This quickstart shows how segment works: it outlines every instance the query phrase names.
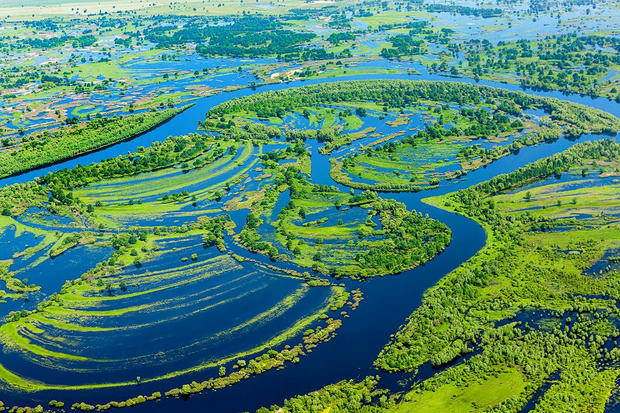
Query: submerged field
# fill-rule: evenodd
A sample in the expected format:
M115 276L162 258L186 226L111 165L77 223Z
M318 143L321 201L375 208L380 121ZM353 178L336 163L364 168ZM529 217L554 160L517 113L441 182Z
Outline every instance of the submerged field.
M140 411L295 412L614 411L618 408L619 338L620 193L617 7L605 1L497 3L299 2L124 2L10 0L0 6L0 262L0 411L101 411L129 407Z
M298 364L338 337L365 298L363 279L393 274L404 279L450 246L453 228L413 208L402 191L429 191L445 185L467 185L467 175L539 143L556 140L561 130L574 136L618 129L618 120L610 114L551 99L533 98L523 94L454 83L365 81L333 83L239 97L212 108L200 125L205 132L170 138L134 152L83 166L55 171L36 181L6 187L0 195L4 210L2 239L10 245L10 258L1 262L5 322L0 328L3 353L0 375L4 388L22 395L56 394L51 407L67 406L83 410L128 406L223 389L271 370ZM522 405L544 382L552 367L531 368L501 359L484 365L485 374L464 388L460 381L470 377L481 352L498 352L497 334L523 335L524 345L536 334L548 334L546 316L571 313L578 304L593 312L615 311L603 297L614 297L617 246L617 145L608 140L584 146L587 156L574 150L553 168L529 166L536 174L501 186L475 211L490 236L484 249L447 279L475 273L473 284L447 303L433 308L433 324L415 318L448 285L441 281L380 354L375 366L387 372L416 370L429 361L436 369L470 353L468 361L434 375L405 395L401 403L390 397L384 406L407 412L411 404L433 409L459 408L475 399L477 406ZM582 312L577 330L610 335L617 331L611 313L597 324ZM457 212L471 214L469 199L448 195L428 201ZM601 356L573 341L561 345L561 351L584 352L584 366ZM540 327L523 329L505 319L534 316L541 313ZM606 371L599 386L609 388L615 370ZM120 394L94 403L88 394ZM456 194L490 190L483 184ZM517 349L525 357L533 357L528 346ZM505 235L494 234L495 225L507 229ZM504 270L515 265L521 278ZM571 375L586 372L571 364ZM487 385L497 392L482 396ZM563 364L562 357L545 362Z
M617 367L618 310L615 301L617 294L617 268L607 264L607 256L617 254L619 232L617 211L599 209L601 200L595 194L612 190L617 205L617 191L613 191L616 180L607 180L608 175L618 175L618 145L611 143L606 145L578 145L563 154L527 166L516 172L447 196L427 199L431 203L471 216L483 224L490 234L487 244L479 254L447 277L446 281L428 293L425 304L413 314L408 323L384 350L377 361L384 369L416 369L427 359L434 365L449 363L464 354L471 353L472 357L414 388L399 406L401 412L412 408L433 409L467 409L501 405L510 408L526 406L537 411L581 409L603 410L620 372ZM531 211L527 208L514 209L509 203L527 204L532 200L542 198L543 193L556 199L552 206ZM594 197L578 196L579 192L591 189ZM573 202L562 203L563 196L570 193ZM412 348L426 348L423 354L412 352ZM436 319L436 326L427 325L427 319ZM588 179L574 180L577 172ZM548 383L544 392L536 392L544 383ZM565 182L547 185L548 180ZM556 177L545 178L554 170Z

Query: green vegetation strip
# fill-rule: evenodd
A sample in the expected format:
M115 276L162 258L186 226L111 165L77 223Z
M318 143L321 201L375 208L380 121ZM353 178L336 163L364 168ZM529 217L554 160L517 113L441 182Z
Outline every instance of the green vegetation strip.
M125 117L99 118L90 121L85 124L64 128L50 135L46 130L39 138L22 143L14 148L4 152L0 158L0 178L13 175L52 164L81 155L98 150L116 143L131 139L165 122L190 106L178 109L170 109L133 115Z

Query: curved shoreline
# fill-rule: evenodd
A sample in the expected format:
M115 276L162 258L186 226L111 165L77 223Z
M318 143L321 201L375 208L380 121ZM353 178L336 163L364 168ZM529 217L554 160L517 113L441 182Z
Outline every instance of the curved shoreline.
M489 166L468 174L465 180L454 181L420 193L382 193L383 197L393 198L406 203L408 209L415 209L447 224L452 230L451 244L440 254L422 266L390 277L381 277L361 283L348 280L344 282L349 286L354 284L364 290L365 300L353 317L345 323L333 341L317 348L310 357L304 358L298 365L289 365L282 371L265 373L227 388L194 396L184 402L176 399L165 399L156 404L148 403L141 408L147 411L169 411L179 408L178 403L184 403L184 409L192 411L211 408L215 411L230 411L251 410L299 394L314 390L324 385L346 378L360 378L370 374L378 374L371 363L390 336L414 309L420 304L425 290L432 286L449 272L478 252L485 242L486 236L482 227L470 219L434 207L423 202L422 198L452 191L475 184L505 171L519 168L518 161L524 164L564 149L573 144L564 139L555 142L522 149L520 154L508 156L494 162ZM313 154L313 184L336 184L330 179L322 181L314 171L321 168L320 160L329 160L329 156ZM121 398L125 390L115 389L108 392L92 392L94 397L103 402ZM168 387L169 383L165 381L152 385L143 384L138 390L131 388L132 397L137 392L143 393ZM157 133L160 129L165 130L164 124L160 124L151 131L142 135L153 135L151 139L164 138ZM204 376L191 374L183 378L184 383ZM48 400L55 397L42 391L36 396ZM363 343L364 351L350 351L359 344ZM318 84L345 79L322 79ZM164 123L174 123L181 113ZM375 330L371 334L368 330L369 323ZM597 139L594 135L578 139ZM124 142L107 148L119 148ZM277 84L286 87L294 87L289 84ZM80 156L71 161L88 157ZM381 374L384 379L391 375ZM97 150L95 154L108 151ZM338 357L346 353L346 358ZM214 97L221 97L227 94L221 94ZM63 168L57 164L57 169Z
M85 166L130 151L134 151L140 146L149 146L155 141L164 139L168 136L177 136L199 131L197 121L192 123L190 119L192 114L198 116L198 120L202 121L206 112L221 103L237 98L268 91L277 91L307 85L330 83L353 80L389 80L393 79L439 81L456 83L460 82L520 92L527 94L541 97L554 98L588 106L610 113L615 116L620 117L620 105L608 99L601 97L592 98L588 96L573 94L566 94L556 91L538 91L513 84L481 80L477 81L471 78L464 77L457 80L453 78L425 72L420 75L399 74L391 75L381 74L357 75L332 78L319 78L279 83L267 83L241 86L235 90L227 91L195 100L191 106L162 124L131 139L127 140L44 167L8 177L0 178L0 186L26 182L54 171L79 165Z

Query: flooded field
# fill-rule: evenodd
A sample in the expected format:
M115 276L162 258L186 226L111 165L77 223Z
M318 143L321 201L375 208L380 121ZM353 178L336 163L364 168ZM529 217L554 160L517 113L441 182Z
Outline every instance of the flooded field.
M615 410L617 406L618 354L619 177L618 10L607 2L445 3L422 4L325 2L231 5L183 2L147 6L123 4L104 13L59 4L23 6L55 12L47 18L32 18L16 0L0 8L0 163L3 173L0 192L0 407L27 407L34 411L134 409L146 411L480 411L486 409L521 411Z

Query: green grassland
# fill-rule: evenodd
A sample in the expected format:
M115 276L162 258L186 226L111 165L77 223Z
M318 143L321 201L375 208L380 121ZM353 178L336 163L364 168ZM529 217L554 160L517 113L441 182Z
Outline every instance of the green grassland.
M604 219L588 220L589 228L575 228L559 232L526 231L549 219L559 226L564 220L553 213L546 218L516 211L509 215L500 211L502 200L514 195L499 194L486 199L471 198L475 190L484 193L483 185L427 201L433 204L474 217L487 229L488 243L476 256L449 275L425 295L425 304L411 316L406 325L380 355L377 363L384 369L415 369L427 360L438 366L473 350L472 344L483 351L460 366L452 367L415 387L399 408L406 412L416 406L436 411L455 409L467 411L500 406L511 409L520 407L553 372L560 371L559 380L540 399L537 409L577 409L586 405L601 409L620 372L613 363L599 370L591 366L616 357L603 347L604 343L617 338L617 308L611 304L618 293L617 275L614 271L593 277L584 272L608 250L618 248L620 228ZM541 317L570 317L563 328L551 323L547 329L516 321L499 327L497 321L508 320L525 311L537 311ZM588 156L579 157L581 147L572 150L572 168L591 164ZM610 144L614 146L601 161L618 164L618 144ZM599 205L596 197L577 200L585 207ZM584 153L594 153L596 144L585 145ZM586 345L581 338L585 334L597 338ZM490 383L485 394L480 393L485 381ZM543 343L550 343L552 354L546 351ZM599 320L608 326L602 330L597 326ZM462 292L456 296L451 292L456 288ZM516 181L512 186L517 188L524 183ZM479 202L481 206L472 210L471 205ZM572 354L570 359L563 358L562 354ZM572 250L581 252L577 254L565 253Z
M562 218L563 215L533 216L527 212L502 212L500 207L532 184L555 174L585 170L585 174L601 173L599 164L614 170L618 164L620 146L611 140L578 144L566 151L468 189L425 200L430 204L471 217L483 226L488 236L483 249L425 293L422 305L412 314L379 355L376 365L383 370L415 373L425 362L442 369L429 378L413 383L411 389L397 395L387 396L373 376L359 382L341 382L305 395L286 400L282 408L274 407L260 411L305 411L312 405L320 411L407 412L430 412L521 411L530 399L535 412L562 411L603 411L619 377L617 340L620 335L618 309L615 303L619 296L617 270L610 269L591 275L586 272L606 251L619 248L620 226L600 216L587 219L588 226L579 225L579 220ZM600 201L582 196L578 202L595 209ZM562 184L537 187L549 192L554 189L562 194ZM541 227L570 226L560 231L541 231ZM592 175L580 184L590 189Z
M450 231L437 221L422 217L419 213L407 211L402 203L379 199L373 192L367 192L356 196L345 194L334 189L311 184L306 179L296 168L277 166L273 164L268 168L274 175L277 186L270 187L251 204L252 212L239 236L240 242L251 251L267 253L273 261L282 259L289 260L315 271L340 276L363 278L394 273L419 265L441 251L449 241ZM272 209L280 196L284 196L285 190L290 192L290 202L279 211L275 221L271 222ZM350 208L361 208L366 211L353 220L346 217ZM260 225L265 221L273 228L263 230ZM333 216L337 221L328 223L328 216Z
M580 36L573 34L546 38L542 40L532 40L523 42L506 42L496 45L484 44L474 41L463 43L460 47L467 55L467 65L458 68L471 76L507 81L511 83L520 83L527 86L548 88L607 97L611 99L618 99L618 80L613 76L607 80L608 74L617 72L620 67L616 54L606 47L617 43L617 38L606 36ZM591 58L593 52L597 55L596 59Z
M481 379L472 375L468 377L473 381L462 386L451 383L441 385L432 392L420 392L407 395L404 401L392 410L399 413L420 412L431 412L456 411L461 412L478 411L497 406L506 400L519 395L526 389L526 383L522 373L517 370L509 370L503 371L499 370Z
M216 133L169 138L133 153L0 189L0 230L37 236L33 244L0 262L0 300L37 300L33 310L10 313L0 327L0 341L8 357L0 367L3 391L86 390L136 385L202 372L206 379L118 402L67 405L65 410L99 411L219 389L295 362L334 336L361 299L360 290L349 291L326 276L360 279L396 273L421 265L442 251L451 239L448 226L378 196L380 191L415 191L432 188L526 147L566 136L616 132L620 127L616 117L582 105L474 85L448 82L362 81L296 88L235 99L210 110L200 128ZM553 14L508 4L453 6L448 19L427 11L433 4L337 1L251 1L7 0L0 4L3 106L0 115L0 176L9 176L130 139L178 114L180 103L245 85L362 75L416 74L412 61L420 62L431 72L618 99L618 39L615 30L495 43L471 38L468 13L498 7L501 15L470 29L501 40L520 22ZM535 411L602 411L620 376L617 265L591 271L620 248L618 143L583 144L536 166L457 193L425 200L431 205L475 219L488 233L485 247L425 293L423 303L390 338L375 364L382 376L394 372L409 376L429 365L439 370L427 380L411 383L396 395L380 389L380 377L337 383L259 412L404 412L519 411L535 396ZM322 302L264 340L244 349L136 378L65 383L61 377L125 363L140 366L138 359L86 356L84 350L100 345L97 338L165 327L167 321L226 306L258 293L262 285L219 297L227 282L210 291L192 287L227 274L240 274L249 280L266 275L298 284L271 305L202 340L224 338L282 316L316 291L326 293ZM112 255L50 295L25 280L25 272L86 243L113 249ZM332 155L330 176L352 192L311 183L313 158L306 144L316 138L321 155ZM107 129L99 117L144 109ZM37 366L62 370L57 378L37 379ZM238 255L230 252L231 242L268 257ZM165 270L149 267L170 253L178 253ZM232 78L236 72L247 79L220 87L217 77ZM174 355L145 354L144 363L173 359ZM278 261L292 261L304 270L278 270ZM187 238L195 241L196 249L168 247ZM149 318L164 309L178 310L174 317ZM567 28L596 17L559 22L557 26ZM228 216L247 214L240 228ZM22 356L28 369L7 359ZM24 268L12 270L14 264L32 258ZM277 143L280 149L265 153L266 145ZM296 130L296 121L310 125Z

